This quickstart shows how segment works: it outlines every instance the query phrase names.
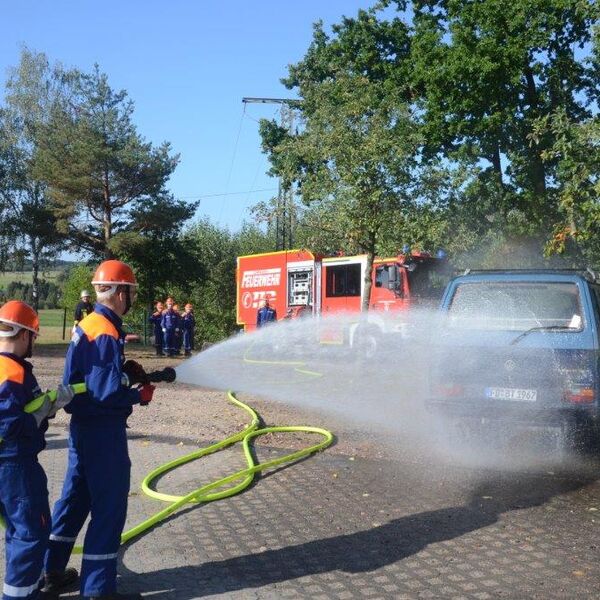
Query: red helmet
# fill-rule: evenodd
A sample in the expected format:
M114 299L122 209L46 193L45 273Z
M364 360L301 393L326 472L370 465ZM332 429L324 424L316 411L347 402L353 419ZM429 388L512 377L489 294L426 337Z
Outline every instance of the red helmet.
M130 266L119 260L108 260L101 263L95 273L91 284L98 285L120 285L137 286L137 282L135 276Z
M24 302L13 300L5 303L0 309L0 322L5 324L11 326L11 330L7 331L0 331L0 337L11 337L17 333L22 328L26 329L39 336L39 317L33 308Z

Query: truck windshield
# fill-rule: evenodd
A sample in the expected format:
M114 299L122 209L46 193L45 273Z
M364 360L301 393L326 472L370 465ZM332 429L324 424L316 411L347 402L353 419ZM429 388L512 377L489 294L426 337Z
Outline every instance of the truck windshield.
M578 286L574 283L544 282L525 282L503 281L501 282L477 282L460 284L456 289L448 311L450 327L474 329L522 331L534 328L543 328L549 330L571 329L580 330L583 323L583 314Z

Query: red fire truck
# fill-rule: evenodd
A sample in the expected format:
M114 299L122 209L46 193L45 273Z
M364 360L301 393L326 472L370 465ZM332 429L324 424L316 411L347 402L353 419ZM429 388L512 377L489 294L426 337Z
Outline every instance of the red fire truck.
M289 250L237 257L237 323L247 331L255 329L258 308L261 300L267 300L276 311L278 320L287 316L296 317L302 315L325 316L340 313L360 313L364 294L364 277L367 260L367 255L323 257L306 250ZM321 343L348 344L352 347L360 337L363 344L366 337L373 337L389 332L390 324L396 332L403 332L402 320L384 319L382 313L406 311L416 304L432 304L440 298L449 276L448 262L442 252L435 257L428 253L420 252L388 258L377 258L374 262L371 276L372 282L367 321L368 327L358 318L355 325L344 329L336 328L321 332ZM368 344L373 345L374 341L369 339Z

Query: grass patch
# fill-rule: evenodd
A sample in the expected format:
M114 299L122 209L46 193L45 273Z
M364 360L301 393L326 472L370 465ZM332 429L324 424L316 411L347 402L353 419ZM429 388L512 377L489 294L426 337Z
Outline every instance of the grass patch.
M6 288L11 281L32 284L32 275L31 271L6 271L4 272L0 272L0 288ZM53 282L55 283L58 276L62 271L58 270L39 272L39 277L49 282Z
M40 323L40 336L36 343L41 344L68 343L70 340L72 321L67 313L67 318L65 334L65 338L63 341L63 329L64 309L43 309L39 311Z

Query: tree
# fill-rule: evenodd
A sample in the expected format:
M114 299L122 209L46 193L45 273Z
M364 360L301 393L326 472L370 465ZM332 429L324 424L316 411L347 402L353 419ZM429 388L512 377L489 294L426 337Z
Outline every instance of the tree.
M572 121L564 109L560 109L554 113L538 120L532 134L534 141L550 133L554 142L542 155L542 159L555 165L559 216L555 223L553 235L546 248L547 252L563 254L569 250L577 250L585 254L588 259L597 262L600 258L600 116L580 122Z
M78 73L73 78L73 96L67 101L55 103L36 157L36 175L49 185L59 229L67 235L73 247L86 251L96 257L113 258L114 252L111 241L114 236L129 229L132 221L131 209L137 210L141 202L169 199L164 187L179 161L178 155L172 155L170 145L166 142L156 148L139 135L132 120L134 106L124 90L116 92L109 85L107 76L96 67L91 74Z
M92 287L91 282L93 278L94 270L92 267L85 265L75 265L69 269L63 290L63 304L66 309L73 312L80 300L80 295L83 290L92 291Z
M593 28L600 16L600 7L592 0L489 0L480 3L467 0L416 0L412 2L414 14L411 41L411 84L415 91L415 103L422 117L426 157L443 157L448 162L463 163L472 167L465 181L462 198L471 213L475 209L482 218L493 218L497 227L502 223L510 233L533 236L552 229L559 211L556 199L557 163L547 152L557 139L552 129L545 129L545 135L532 136L537 122L561 110L575 123L591 118L600 79L600 72L589 60L586 51L593 39ZM406 2L397 2L399 10L406 8ZM490 202L478 202L483 195Z
M298 135L290 135L273 121L260 123L263 146L269 155L273 173L283 177L285 185L297 184L302 201L307 205L319 205L320 212L325 215L337 214L336 230L342 233L347 247L367 254L363 310L368 308L371 283L371 270L380 233L393 215L407 214L413 205L415 194L413 186L418 168L417 151L421 143L420 134L412 113L404 98L405 90L393 79L387 79L388 64L373 52L378 46L378 26L372 11L360 11L357 19L345 19L343 24L335 29L337 37L329 40L320 25L316 26L313 41L305 57L299 64L292 66L286 84L302 97L298 104L303 126ZM390 27L407 32L397 20Z
M145 201L138 200L129 213L130 220L119 233L112 237L109 247L112 252L128 262L133 267L140 286L138 295L140 300L150 306L159 297L165 296L176 286L189 293L195 281L204 276L203 265L197 261L186 238L181 235L184 224L193 216L198 204L174 200L170 195L162 195Z
M39 299L39 270L57 255L62 239L57 230L46 184L34 174L34 157L39 144L41 129L49 117L50 107L64 92L63 80L56 75L56 69L50 66L45 55L23 49L19 66L11 71L7 84L6 106L0 110L0 210L2 214L0 233L13 256L17 253L30 257L32 266L32 304L37 311Z

